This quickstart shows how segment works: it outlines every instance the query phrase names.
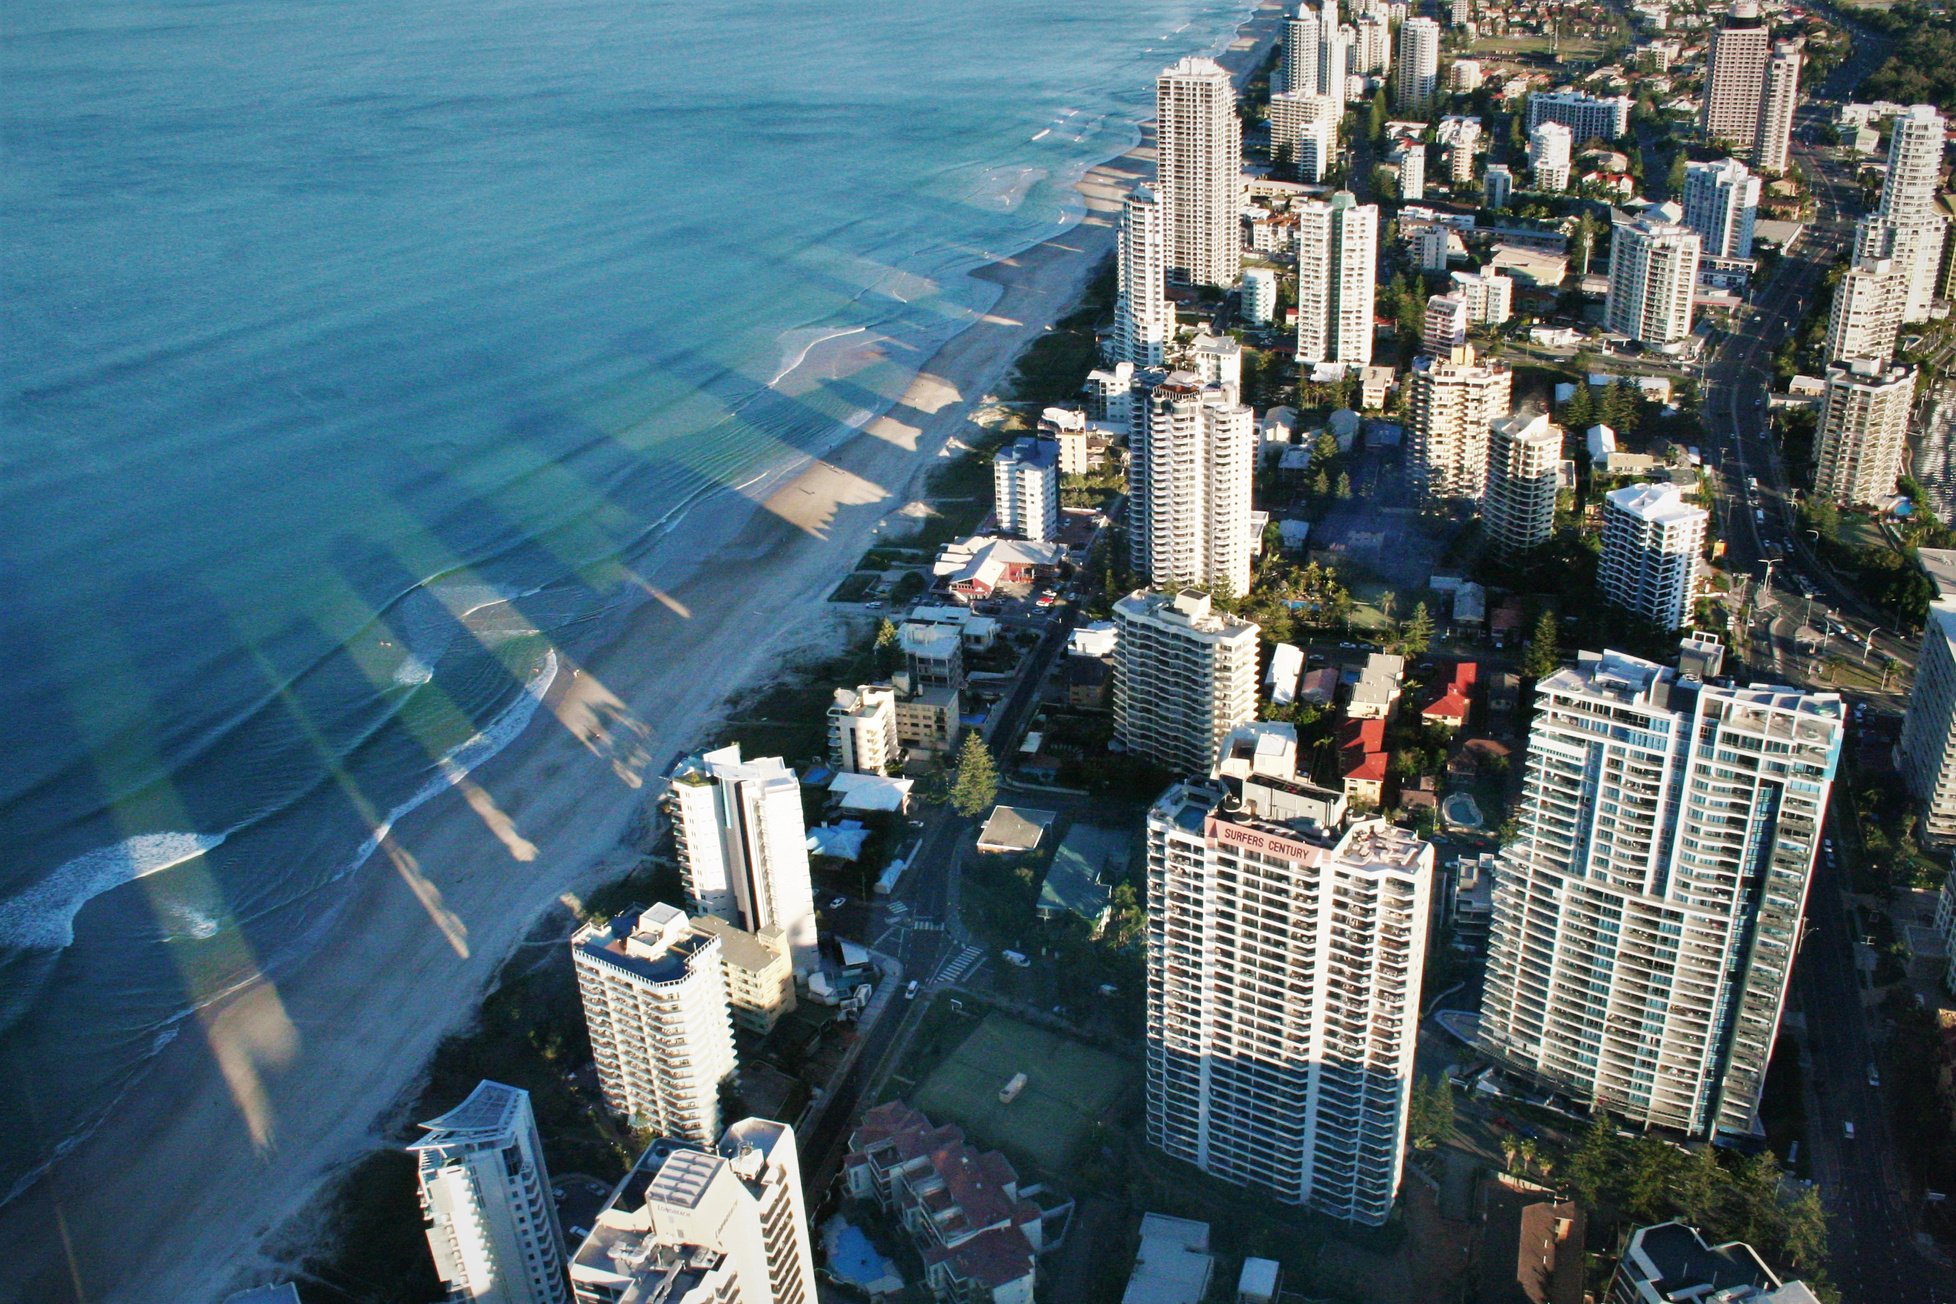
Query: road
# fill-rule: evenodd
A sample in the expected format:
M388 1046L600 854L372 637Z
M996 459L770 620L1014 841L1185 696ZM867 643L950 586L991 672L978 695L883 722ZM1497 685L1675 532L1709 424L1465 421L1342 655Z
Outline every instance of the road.
M1792 481L1766 420L1772 354L1823 296L1825 274L1850 248L1861 196L1837 160L1810 143L1825 110L1812 103L1803 106L1796 128L1796 155L1818 201L1815 220L1760 287L1749 308L1705 364L1703 409L1707 430L1707 465L1715 472L1727 567L1734 576L1754 576L1766 658L1775 672L1797 679L1804 665L1796 635L1809 622L1800 599L1773 585L1768 563L1802 572L1818 590L1815 602L1844 634L1825 639L1823 652L1874 651L1893 661L1912 665L1915 650L1878 625L1888 617L1827 568L1799 527ZM1951 1269L1925 1252L1914 1235L1919 1210L1880 1091L1868 1083L1874 1032L1864 1004L1843 870L1828 865L1817 863L1808 899L1807 926L1793 976L1794 999L1804 1015L1803 1062L1808 1093L1808 1154L1830 1218L1830 1270L1846 1301L1956 1301ZM1865 38L1820 93L1839 96L1857 85L1885 54L1882 41ZM1846 866L1860 851L1844 792L1828 825ZM1857 1135L1847 1140L1844 1124L1852 1121Z

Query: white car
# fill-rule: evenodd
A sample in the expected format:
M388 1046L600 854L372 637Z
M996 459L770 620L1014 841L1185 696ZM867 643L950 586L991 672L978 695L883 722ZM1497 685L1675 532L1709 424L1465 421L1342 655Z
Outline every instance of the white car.
M914 1000L918 994L920 988L920 984L918 980L913 979L907 985L905 996L907 1000Z
M836 910L843 908L847 903L847 897L838 896L830 900L829 905L829 909Z

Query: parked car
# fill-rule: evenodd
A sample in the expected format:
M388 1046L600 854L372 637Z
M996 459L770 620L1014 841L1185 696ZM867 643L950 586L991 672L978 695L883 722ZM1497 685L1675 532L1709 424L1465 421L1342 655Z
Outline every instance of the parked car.
M847 898L843 896L838 896L831 899L829 903L829 909L834 910L838 910L847 905Z
M914 1000L918 994L920 988L920 984L918 980L914 979L907 984L905 996L907 1000Z

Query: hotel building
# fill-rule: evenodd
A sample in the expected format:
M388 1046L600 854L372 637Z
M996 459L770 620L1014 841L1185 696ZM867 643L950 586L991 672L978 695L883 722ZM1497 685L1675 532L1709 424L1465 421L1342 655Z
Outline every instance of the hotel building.
M428 1134L407 1147L415 1157L426 1233L437 1272L452 1298L490 1304L566 1304L561 1232L528 1092L485 1079L457 1108L421 1126Z
M798 777L779 757L743 761L738 743L686 760L674 775L667 794L685 889L696 912L715 914L750 931L779 927L788 940L798 973L819 968L819 951L804 819Z
M1259 661L1258 626L1212 608L1208 594L1190 590L1174 593L1140 590L1116 602L1113 613L1118 635L1114 658L1115 736L1128 751L1172 770L1208 773L1215 760L1219 743L1234 725L1255 719Z

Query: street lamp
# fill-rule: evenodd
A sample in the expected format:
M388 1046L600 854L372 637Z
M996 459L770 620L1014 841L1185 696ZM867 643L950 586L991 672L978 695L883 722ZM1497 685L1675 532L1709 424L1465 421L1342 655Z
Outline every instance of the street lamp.
M1865 667L1868 655L1871 651L1873 640L1876 633L1880 631L1880 627L1871 627L1866 636L1861 664Z

